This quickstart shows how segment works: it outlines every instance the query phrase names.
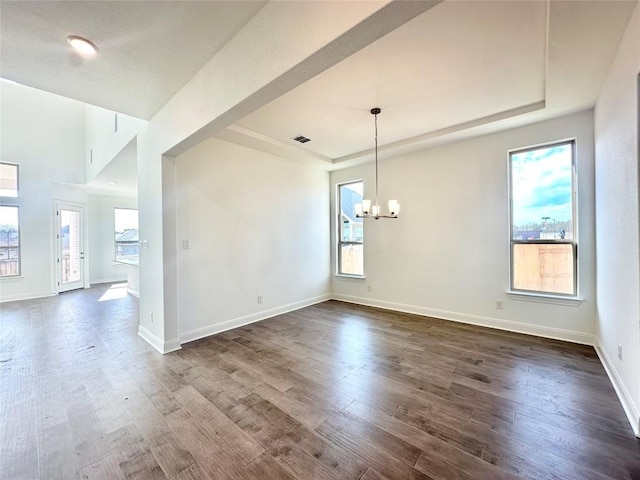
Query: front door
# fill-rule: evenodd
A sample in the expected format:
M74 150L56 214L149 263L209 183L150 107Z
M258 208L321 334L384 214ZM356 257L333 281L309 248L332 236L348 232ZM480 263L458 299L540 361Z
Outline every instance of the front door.
M84 237L83 233L84 207L76 205L61 203L56 204L56 221L57 225L56 238L56 272L57 292L59 293L84 287Z

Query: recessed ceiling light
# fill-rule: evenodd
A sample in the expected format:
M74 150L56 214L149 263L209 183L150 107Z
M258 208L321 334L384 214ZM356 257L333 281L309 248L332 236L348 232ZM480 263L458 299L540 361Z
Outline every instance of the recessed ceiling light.
M108 181L109 185L117 185L117 182L115 181L109 181L109 183Z
M74 48L74 50L83 56L87 57L91 57L95 55L98 50L96 46L90 41L84 38L77 36L67 36L68 43Z

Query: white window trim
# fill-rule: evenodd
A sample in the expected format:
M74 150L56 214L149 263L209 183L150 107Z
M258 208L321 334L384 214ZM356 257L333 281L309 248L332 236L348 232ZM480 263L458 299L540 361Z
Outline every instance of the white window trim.
M16 196L0 196L0 201L4 203L9 201L9 203L13 201L17 202L20 198L20 164L13 163L9 162L0 162L0 164L14 166L16 167Z
M341 204L340 187L350 184L362 182L364 187L364 179L355 179L349 181L341 182L336 184L335 220L336 224L336 236L335 249L336 255L335 268L335 272L334 276L340 279L363 280L366 278L364 272L364 230L363 233L363 241L358 243L363 245L363 275L343 273L341 271L341 247L342 243L348 243L346 242L342 242L342 226L340 222L341 218ZM363 225L363 231L364 229L364 223Z
M509 288L506 293L512 300L578 306L585 300L580 297L579 264L578 200L577 191L578 191L577 142L576 136L553 141L507 150L508 197L508 213L509 239L508 244L509 254ZM513 289L513 223L512 212L513 208L511 156L513 153L553 146L571 142L573 144L572 161L572 208L574 237L571 242L574 246L575 255L574 278L575 294L566 295L549 292L543 292Z
M18 201L20 197L2 197L2 200L8 198L15 201L14 202L6 203L3 201L0 201L0 206L10 207L17 208L18 212L18 245L17 247L19 249L18 264L18 275L12 275L0 276L3 281L10 279L19 279L24 278L22 267L23 246L22 245L22 231L21 210L21 206ZM3 247L6 248L16 248L16 247Z
M542 294L525 291L513 290L507 290L506 292L509 298L516 301L520 301L540 303L545 303L557 305L572 306L576 307L581 305L584 300L583 298L576 296L564 296L549 294Z

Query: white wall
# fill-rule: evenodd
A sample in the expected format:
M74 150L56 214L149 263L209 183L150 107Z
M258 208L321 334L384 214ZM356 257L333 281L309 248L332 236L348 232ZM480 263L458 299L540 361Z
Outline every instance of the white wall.
M333 277L333 291L337 298L351 301L586 343L593 343L595 330L595 264L593 186L593 119L591 111L472 139L382 161L379 169L381 204L390 195L401 203L400 219L365 220L365 281ZM507 165L507 150L574 137L577 139L577 152L579 195L579 294L585 301L579 306L513 300L506 293L509 287L509 243ZM365 179L365 198L374 196L374 168L371 164L331 173L333 193L336 183L361 178ZM332 266L335 273L335 214L332 223ZM504 310L495 309L496 299L504 302Z
M173 270L164 268L167 252L163 244L167 230L163 224L163 156L176 156L300 84L435 5L431 2L384 2L269 2L152 118L138 136L138 186L141 240L149 243L140 253L140 317L139 334L160 351L166 352L179 347L177 319L165 311L171 305L165 305L165 284L177 284L176 280L168 277Z
M84 143L85 139L84 122L84 105L76 101L24 86L0 82L0 161L20 164L20 230L22 249L22 278L0 279L0 301L6 301L50 295L53 289L53 209L54 199L84 203L87 195L84 191L66 184L85 184Z
M87 206L89 229L90 284L124 281L127 279L127 269L125 265L114 263L114 208L137 208L137 198L89 194Z
M142 129L146 127L147 121L91 105L85 105L85 120L86 124L85 143L86 175L88 181L94 178ZM115 127L115 118L117 114L117 131Z
M640 384L640 301L639 261L638 156L638 110L639 106L638 77L640 70L640 5L635 10L596 105L595 114L596 164L597 275L598 295L597 330L601 348L600 352L621 398L635 431L639 434ZM617 350L618 343L623 347L622 361L618 358Z
M210 139L176 158L177 254L177 306L181 341L193 339L328 298L329 289L329 174L321 170L216 139ZM183 240L189 240L191 249L183 249ZM263 296L264 303L257 304L258 295Z

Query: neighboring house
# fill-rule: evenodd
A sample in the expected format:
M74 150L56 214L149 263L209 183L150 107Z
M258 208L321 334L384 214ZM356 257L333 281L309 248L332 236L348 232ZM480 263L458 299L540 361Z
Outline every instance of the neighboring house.
M348 239L354 241L363 241L363 218L356 218L355 209L355 204L362 203L363 197L356 192L347 188L342 191L341 199L344 209L341 213L343 235L343 239Z
M115 256L116 260L126 258L138 257L139 253L139 240L138 229L130 229L120 233L116 233L115 238Z

